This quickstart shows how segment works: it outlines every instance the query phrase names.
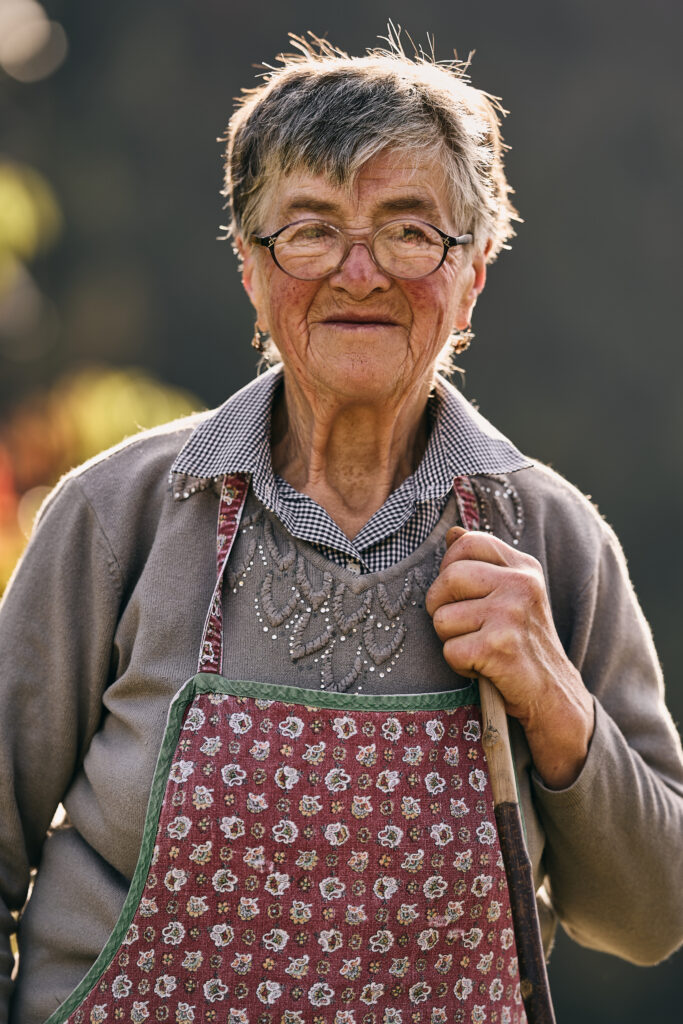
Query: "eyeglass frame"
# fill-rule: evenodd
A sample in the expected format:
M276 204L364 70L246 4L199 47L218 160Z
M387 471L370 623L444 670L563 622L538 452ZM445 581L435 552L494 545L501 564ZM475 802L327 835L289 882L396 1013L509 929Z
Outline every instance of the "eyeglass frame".
M363 238L354 241L349 232L321 219L311 218L304 218L285 225L272 234L261 236L254 234L250 235L250 241L268 249L275 264L283 272L297 280L323 280L340 270L354 245L364 244L373 262L383 273L401 280L421 280L439 270L445 261L449 251L454 247L471 243L474 236L470 233L452 237L434 225L416 218L397 218L383 224L370 236L368 232L363 232ZM280 265L275 254L275 243L280 234L290 227L306 223L320 223L331 228L345 240L346 245L344 253L338 265L318 278L299 278ZM443 243L443 253L441 259L435 268L417 277L406 278L389 272L380 265L374 256L374 240L379 233L387 227L397 223L414 223L428 227L437 232Z

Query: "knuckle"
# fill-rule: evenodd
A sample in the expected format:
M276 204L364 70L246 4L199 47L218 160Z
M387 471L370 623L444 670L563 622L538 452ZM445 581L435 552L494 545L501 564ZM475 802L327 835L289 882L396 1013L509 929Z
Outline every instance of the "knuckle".
M540 562L535 556L526 551L521 550L518 548L510 548L514 555L514 564L519 567L529 570L529 571L536 570L542 571Z
M439 579L437 578L430 586L425 595L425 607L428 613L433 617L439 605Z
M497 628L490 640L491 651L495 651L496 656L507 663L516 656L519 644L520 634L520 630L512 622L507 622Z
M457 637L446 640L443 647L443 652L445 660L454 671L462 675L469 675L476 671L473 645L473 641L468 637Z
M511 580L511 584L516 595L528 602L534 602L538 600L544 590L544 585L536 572L531 571L525 568L513 569Z
M441 574L446 582L450 582L457 579L461 571L461 568L457 560L451 562L443 569Z
M536 557L529 553L521 552L523 564L529 569L527 570L535 572L543 576L543 571L540 561Z
M458 553L460 557L469 557L472 553L479 540L479 534L475 532L469 532L460 537L457 543Z
M461 571L457 562L448 564L441 572L439 578L443 592L453 599L459 594L459 583L461 575Z
M438 636L443 639L448 635L447 626L449 616L448 611L449 605L442 605L435 610L432 618L433 624Z

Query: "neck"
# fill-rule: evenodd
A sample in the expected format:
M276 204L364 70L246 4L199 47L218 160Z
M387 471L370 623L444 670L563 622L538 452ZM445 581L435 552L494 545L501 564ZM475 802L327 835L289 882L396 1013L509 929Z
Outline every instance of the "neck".
M308 495L327 511L347 537L352 539L386 500L390 493L417 468L427 444L428 432L426 407L429 391L427 385L422 391L379 403L363 403L306 393L286 376L284 389L274 400L272 424L272 457L274 470L297 490Z

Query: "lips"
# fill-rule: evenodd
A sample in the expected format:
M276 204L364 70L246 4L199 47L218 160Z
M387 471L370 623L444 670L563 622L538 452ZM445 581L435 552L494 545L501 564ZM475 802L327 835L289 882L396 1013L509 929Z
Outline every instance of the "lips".
M348 326L398 326L397 322L384 316L366 317L360 317L341 316L337 317L331 317L321 322L326 324Z

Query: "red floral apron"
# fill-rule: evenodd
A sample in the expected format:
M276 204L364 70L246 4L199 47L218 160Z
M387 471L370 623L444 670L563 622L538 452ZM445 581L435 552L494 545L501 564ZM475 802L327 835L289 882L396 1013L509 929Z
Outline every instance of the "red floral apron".
M525 1024L510 906L481 737L477 684L456 691L375 696L230 680L222 675L222 578L249 486L243 476L225 477L218 523L218 577L204 632L198 672L174 698L153 782L139 861L119 921L95 965L47 1024L99 1024L104 1021L245 1024Z

